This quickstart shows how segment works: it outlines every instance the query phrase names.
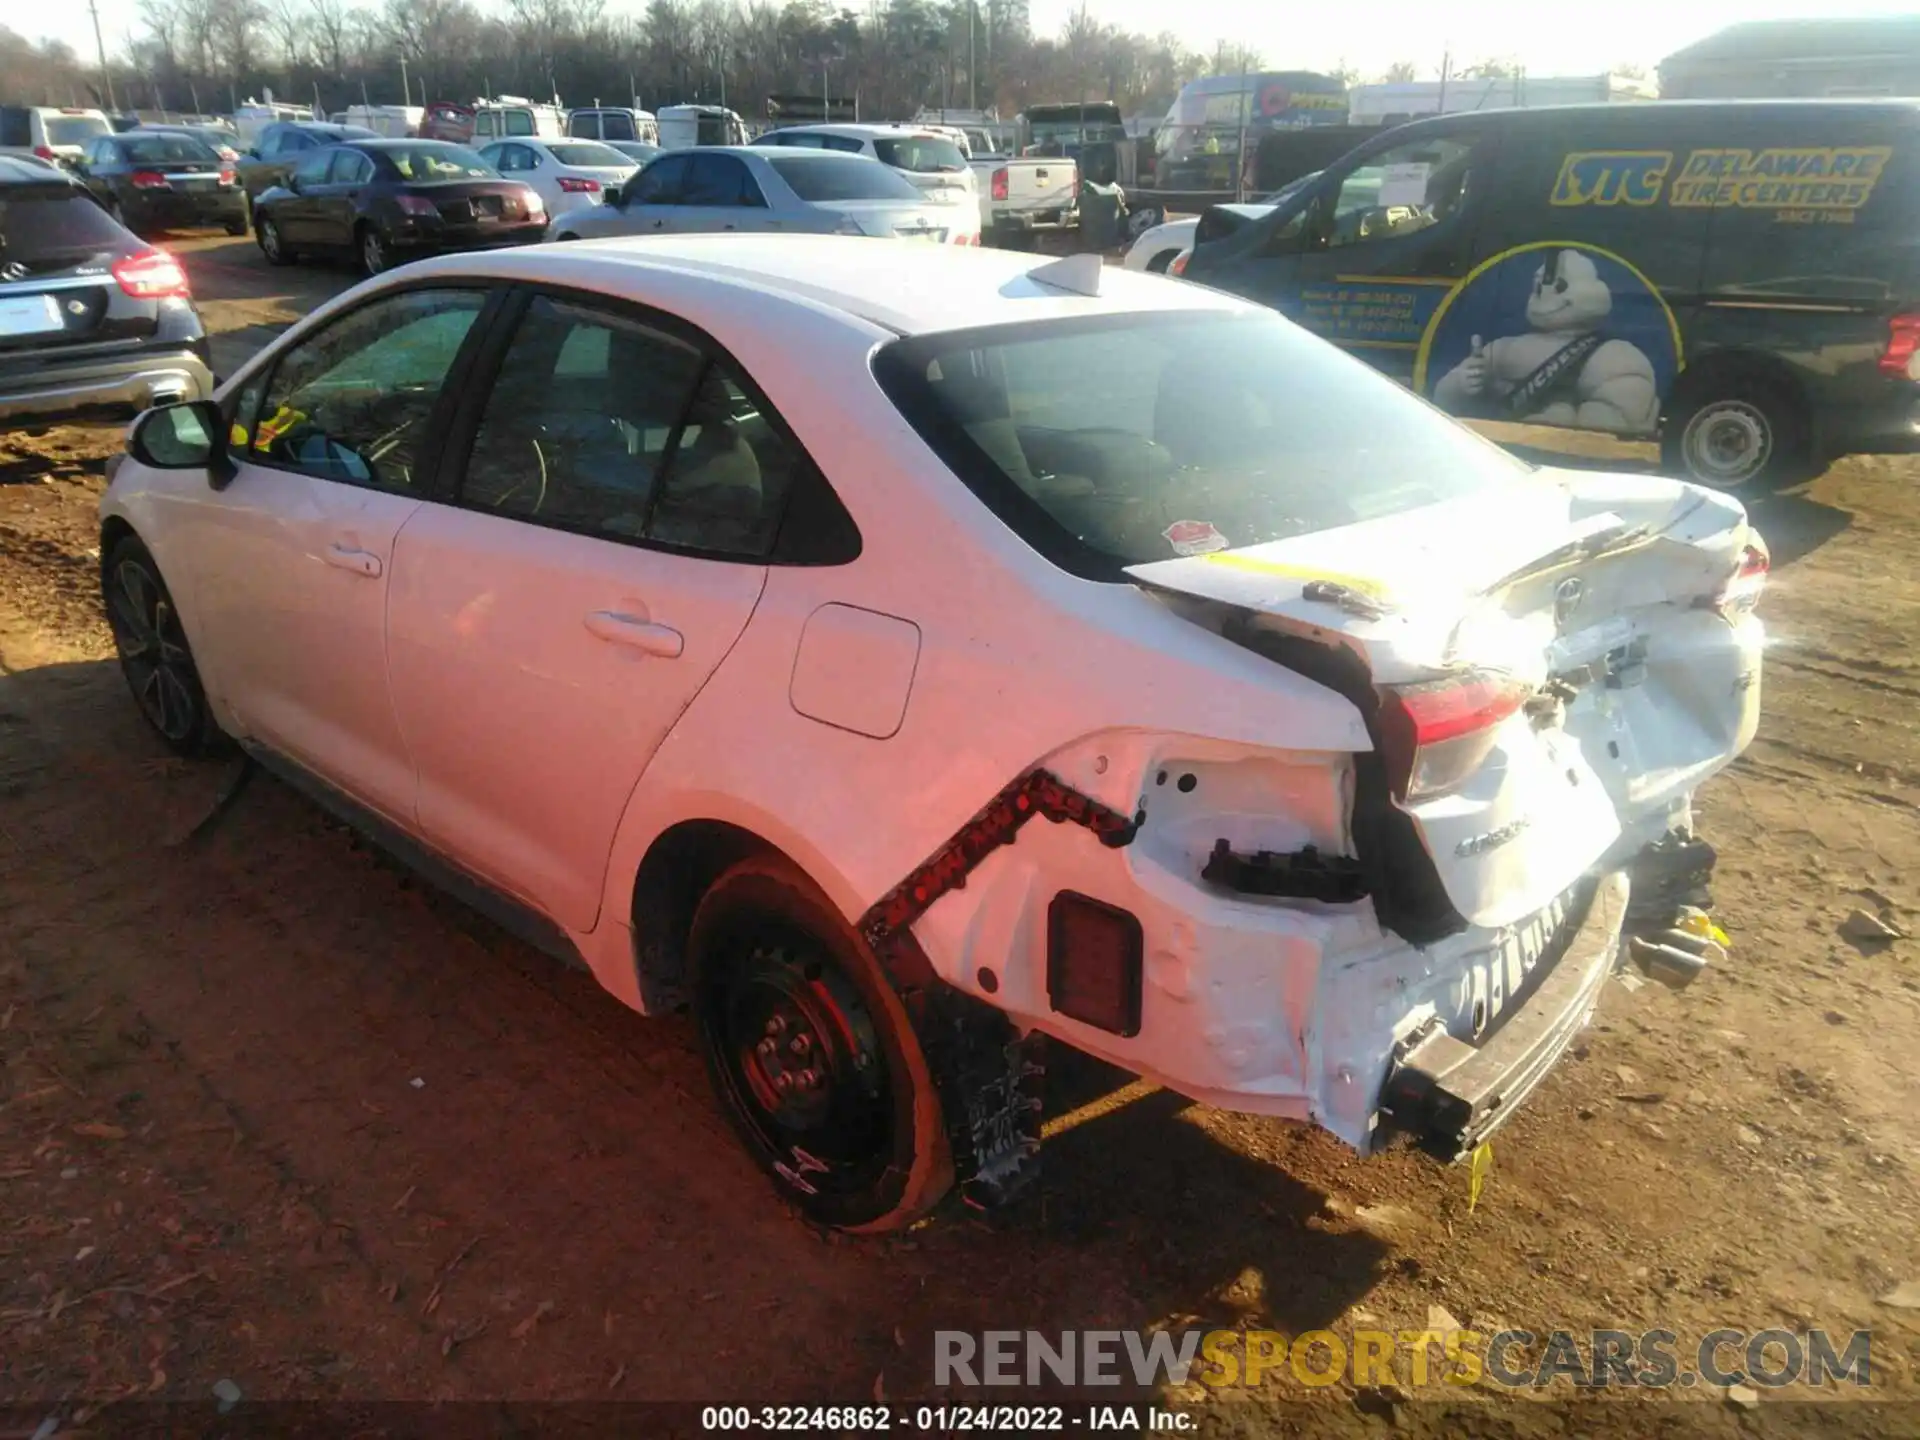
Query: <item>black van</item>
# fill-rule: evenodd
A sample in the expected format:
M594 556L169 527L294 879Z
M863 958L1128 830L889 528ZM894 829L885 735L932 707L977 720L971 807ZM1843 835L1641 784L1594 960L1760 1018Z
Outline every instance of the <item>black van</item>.
M1262 302L1403 380L1453 414L1660 438L1667 467L1711 486L1790 481L1843 454L1920 451L1920 103L1899 101L1644 102L1457 114L1401 125L1352 151L1270 216L1251 220L1221 209L1203 215L1185 277Z

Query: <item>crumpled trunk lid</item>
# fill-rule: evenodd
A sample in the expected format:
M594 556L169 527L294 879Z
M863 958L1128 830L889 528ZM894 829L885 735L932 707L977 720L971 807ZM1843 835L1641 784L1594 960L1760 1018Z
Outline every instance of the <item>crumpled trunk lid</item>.
M1717 493L1656 477L1545 471L1514 488L1267 544L1133 566L1128 572L1149 588L1215 603L1251 628L1356 658L1374 692L1479 671L1524 685L1531 699L1496 727L1494 743L1466 781L1438 796L1402 804L1454 909L1473 925L1503 926L1542 909L1598 863L1616 863L1683 813L1694 788L1745 748L1758 718L1759 622L1715 608L1749 545L1760 545L1738 503Z

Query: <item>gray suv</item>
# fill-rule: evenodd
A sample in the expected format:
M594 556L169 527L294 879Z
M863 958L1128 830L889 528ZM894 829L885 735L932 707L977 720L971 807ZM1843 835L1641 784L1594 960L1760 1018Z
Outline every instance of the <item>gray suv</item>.
M152 404L207 399L214 388L204 327L192 301L185 274L174 257L145 243L111 218L83 187L64 174L32 162L0 155L0 421L89 410L138 410Z

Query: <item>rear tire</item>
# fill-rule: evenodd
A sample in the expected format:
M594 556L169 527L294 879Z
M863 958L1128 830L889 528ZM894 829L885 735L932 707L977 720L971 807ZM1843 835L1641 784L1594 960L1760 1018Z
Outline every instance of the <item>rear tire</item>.
M1800 406L1784 388L1760 378L1732 376L1685 398L1675 408L1661 432L1662 463L1667 472L1711 488L1729 490L1774 488L1806 478L1811 464L1808 429Z
M239 219L226 222L224 227L227 235L234 237L242 237L248 234L249 228L248 221L244 217Z
M115 543L108 552L102 571L103 599L123 674L144 719L174 753L193 758L226 749L226 738L213 719L179 615L153 557L138 539L128 534Z
M709 1076L729 1120L749 1151L785 1198L818 1223L850 1231L883 1231L903 1226L932 1208L952 1185L953 1169L931 1072L904 1007L870 948L804 874L781 857L757 857L735 864L710 887L696 910L687 944L693 1008Z
M392 267L392 259L386 240L377 226L363 222L357 233L357 248L362 268L368 277L378 276Z
M1149 261L1146 268L1150 273L1165 274L1172 262L1181 252L1177 249L1171 249L1155 254Z

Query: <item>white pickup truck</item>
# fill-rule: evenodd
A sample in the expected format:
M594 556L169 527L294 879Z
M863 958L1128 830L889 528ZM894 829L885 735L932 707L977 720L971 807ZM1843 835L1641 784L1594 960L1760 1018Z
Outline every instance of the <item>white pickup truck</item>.
M1021 157L973 154L968 160L978 182L982 244L1021 249L1023 243L1042 233L1078 228L1079 171L1075 160L1057 157Z

